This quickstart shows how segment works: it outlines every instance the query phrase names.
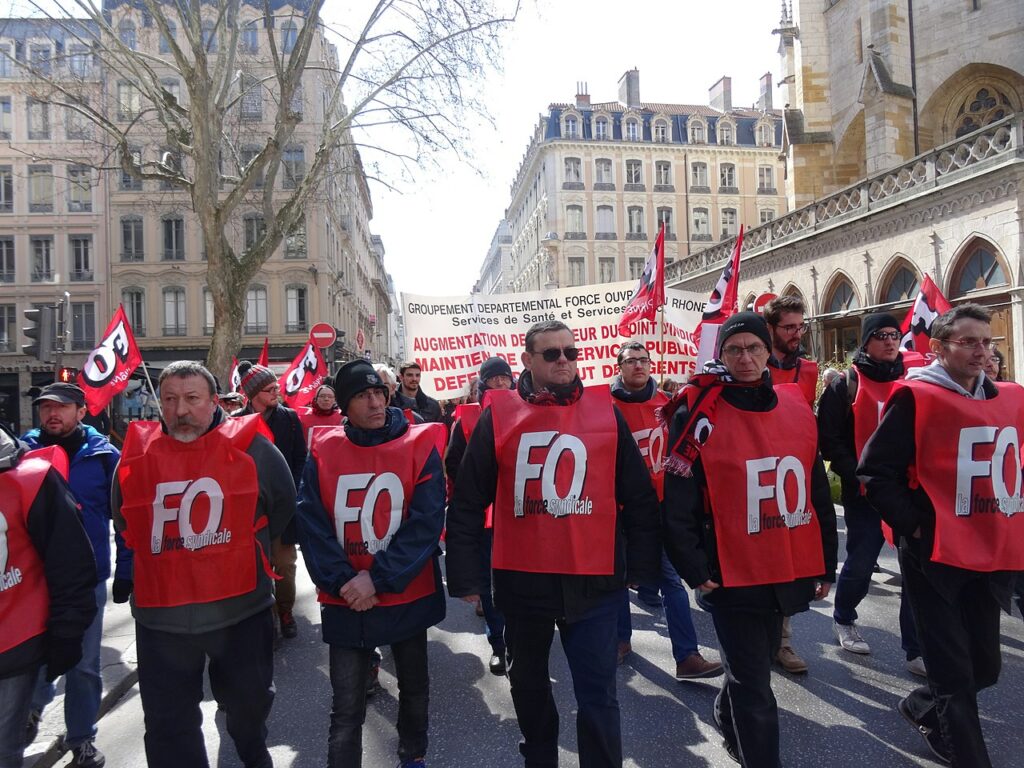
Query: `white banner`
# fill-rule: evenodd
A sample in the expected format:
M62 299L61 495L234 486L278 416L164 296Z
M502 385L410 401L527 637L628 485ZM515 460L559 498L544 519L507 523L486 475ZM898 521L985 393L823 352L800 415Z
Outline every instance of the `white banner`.
M653 376L685 381L693 373L697 349L692 336L706 305L706 296L667 288L663 329L657 328L655 323L640 322L633 325L634 336L620 337L617 327L623 311L635 288L635 281L512 294L451 296L445 297L402 294L406 333L406 360L416 360L422 368L421 388L429 395L445 401L468 393L468 383L478 375L480 364L495 355L508 361L517 376L522 372L521 355L527 330L538 321L557 319L572 327L580 354L577 368L584 384L608 383L616 374L616 359L621 344L633 338L644 343L651 353Z

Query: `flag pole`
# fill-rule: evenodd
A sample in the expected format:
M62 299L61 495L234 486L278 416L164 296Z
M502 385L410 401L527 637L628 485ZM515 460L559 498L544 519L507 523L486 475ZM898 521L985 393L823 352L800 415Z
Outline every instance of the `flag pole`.
M665 326L664 315L664 303L659 308L660 340L660 355L659 368L660 372L659 383L659 388L663 388L665 375L665 353L664 330Z

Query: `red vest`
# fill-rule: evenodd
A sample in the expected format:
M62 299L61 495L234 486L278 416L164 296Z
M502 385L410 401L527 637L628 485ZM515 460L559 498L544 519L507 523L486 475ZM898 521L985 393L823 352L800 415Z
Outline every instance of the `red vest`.
M400 437L372 447L363 447L352 443L341 429L322 432L311 450L319 472L320 493L326 512L333 519L336 535L350 563L358 571L371 569L375 553L386 550L393 536L408 517L410 503L420 476L432 450L437 448L439 431L443 439L446 430L443 424L432 423L412 426ZM428 561L402 593L377 593L379 605L386 606L409 603L435 593L437 588L432 561ZM318 590L318 601L332 605L347 606L345 599Z
M974 571L1024 570L1024 475L1022 471L1021 437L1024 433L1024 389L1014 383L997 383L998 396L990 400L973 400L927 382L912 380L900 384L912 390L915 403L915 438L918 456L925 460L914 466L917 479L934 506L936 519L934 545L931 556L933 561Z
M49 613L49 597L43 562L29 536L27 525L28 514L51 465L44 458L32 456L40 452L32 452L23 457L16 466L0 474L0 654L46 632Z
M123 499L121 512L128 526L123 537L134 552L135 605L142 608L170 607L221 600L251 592L257 584L255 531L267 524L265 516L253 523L259 490L255 461L245 452L257 434L269 435L261 414L226 419L218 428L187 444L163 433L159 423L138 421L129 424L118 473Z
M777 386L778 405L769 412L740 411L719 398L714 418L714 429L700 453L716 532L723 587L737 587L790 582L800 578L822 576L825 570L819 522L811 501L811 472L817 451L815 418L796 385Z
M769 365L768 368L774 387L783 384L796 383L807 402L813 406L815 401L818 378L818 365L816 361L806 358L799 358L794 368L784 369Z
M527 572L584 575L610 575L614 573L617 506L615 495L615 474L617 427L610 393L606 387L588 388L575 404L544 406L528 404L514 391L494 391L490 397L498 472L494 512L493 568Z
M306 407L296 409L302 426L307 449L311 446L313 431L319 428L341 425L343 417L340 411L333 411L325 416L317 415L312 408Z
M479 403L467 403L456 406L455 417L467 444L475 427L478 422L483 409ZM487 530L493 527L493 505L489 505L485 511L485 521L484 526ZM450 488L449 497L450 498L454 488Z
M652 482L658 495L659 501L664 499L664 478L663 461L666 449L667 435L665 428L656 417L656 411L668 402L668 397L658 389L650 400L641 403L627 402L616 400L615 405L623 415L651 474Z
M855 451L858 462L861 457L863 449L867 442L878 426L884 404L899 381L883 382L875 381L864 375L857 367L853 366L857 373L857 391L852 405Z

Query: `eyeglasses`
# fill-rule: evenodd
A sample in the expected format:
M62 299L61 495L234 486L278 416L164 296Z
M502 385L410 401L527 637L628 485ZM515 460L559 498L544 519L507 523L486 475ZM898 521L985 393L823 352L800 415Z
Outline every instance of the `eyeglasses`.
M991 339L983 339L967 338L965 339L942 339L943 343L953 344L965 349L976 350L991 351L996 348L996 343Z
M274 384L263 389L260 393L271 394L277 394L280 388L278 384Z
M643 358L627 358L623 360L620 364L622 366L637 366L637 367L649 365L651 361L649 357Z
M901 339L902 333L899 331L875 331L870 334L870 338L880 340L880 341L889 340L897 341Z
M533 353L541 355L546 362L552 363L558 361L563 354L568 361L576 361L579 355L579 349L573 347L559 348L555 347Z
M761 343L757 343L746 346L727 346L722 349L722 354L727 357L735 359L742 357L745 353L753 357L763 354L767 352L767 347Z
M801 334L806 333L809 329L809 323L806 322L798 324L790 324L775 326L788 334L794 334L798 333Z

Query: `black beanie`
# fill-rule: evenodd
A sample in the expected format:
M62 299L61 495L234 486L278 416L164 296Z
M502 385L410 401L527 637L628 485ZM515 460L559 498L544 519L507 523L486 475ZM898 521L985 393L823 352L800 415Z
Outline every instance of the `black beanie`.
M480 369L479 376L481 383L485 383L490 378L495 376L504 375L512 379L513 375L509 363L505 360L499 357L491 357L482 364Z
M357 394L367 389L378 388L384 391L386 397L390 393L388 388L370 362L363 359L357 359L344 364L337 372L334 383L337 403L342 413L346 412L349 401Z
M861 347L865 346L870 339L872 333L885 328L891 328L899 331L901 324L892 314L879 312L867 314L862 317L861 324Z
M755 312L745 311L730 316L720 328L718 339L718 354L721 358L721 350L730 336L740 333L751 333L763 341L768 350L772 351L772 339L763 315Z

